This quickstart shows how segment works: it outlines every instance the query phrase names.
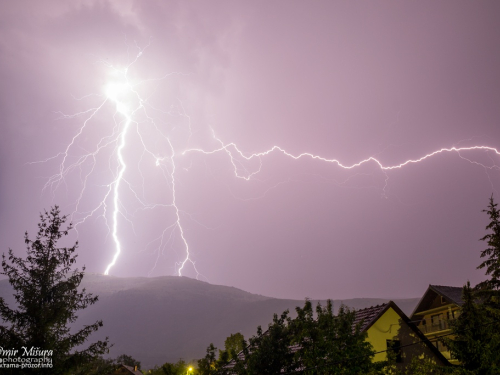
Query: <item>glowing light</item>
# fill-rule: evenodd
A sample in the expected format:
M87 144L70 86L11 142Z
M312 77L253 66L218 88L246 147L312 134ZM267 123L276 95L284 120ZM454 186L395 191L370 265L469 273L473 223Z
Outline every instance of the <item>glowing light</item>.
M123 95L125 93L130 92L130 88L128 84L126 83L110 83L106 85L105 89L105 93L108 98L113 101L118 103L119 101L119 96Z

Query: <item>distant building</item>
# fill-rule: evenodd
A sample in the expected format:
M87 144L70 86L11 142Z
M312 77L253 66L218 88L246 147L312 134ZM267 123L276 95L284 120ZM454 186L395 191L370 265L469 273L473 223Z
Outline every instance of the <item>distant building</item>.
M132 366L122 365L120 367L110 374L111 375L143 375L143 373L142 372L138 370L137 366L131 367Z
M395 355L396 359L396 366L399 368L404 368L411 363L412 359L416 357L421 359L426 358L439 365L449 365L448 361L430 341L426 337L410 320L394 302L391 301L387 303L355 311L355 324L361 323L361 331L367 333L366 341L371 344L376 354L373 359L373 363L387 360L387 354L392 351Z
M433 285L430 284L411 316L411 320L416 323L418 327L425 335L452 364L456 364L459 362L452 358L448 349L440 338L446 334L448 338L451 331L450 322L458 317L460 307L463 303L462 298L462 287L457 287Z

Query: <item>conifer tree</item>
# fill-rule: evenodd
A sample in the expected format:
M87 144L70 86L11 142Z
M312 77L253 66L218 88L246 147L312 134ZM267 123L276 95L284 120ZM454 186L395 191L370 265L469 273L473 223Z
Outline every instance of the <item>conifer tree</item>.
M459 360L464 371L470 371L476 374L496 374L500 372L500 213L492 195L489 201L488 209L482 211L488 214L490 221L485 229L489 232L479 240L487 242L488 247L481 252L481 258L486 258L477 268L486 270L486 275L490 277L472 288L469 282L463 287L463 304L460 309L460 315L452 324L453 339L445 339L446 343L454 357Z
M4 347L21 349L23 347L51 351L52 369L28 370L24 373L65 374L107 352L109 347L108 340L98 341L85 348L81 348L91 334L102 326L102 320L86 326L73 333L68 324L75 322L77 318L76 312L97 302L98 297L78 288L84 275L85 266L81 271L76 268L72 270L77 258L76 251L78 242L71 247L57 247L57 243L72 228L71 224L65 228L66 216L61 216L59 208L55 206L48 212L41 213L37 236L32 240L25 232L25 242L27 246L27 258L17 257L10 248L8 258L3 254L1 274L8 276L9 281L13 288L17 306L11 308L0 297L0 316L5 324L0 326L0 341ZM23 374L23 370L15 369L15 374Z
M486 259L476 268L481 269L486 268L485 274L491 277L490 278L478 284L474 289L481 291L488 291L490 295L497 294L500 290L500 212L497 208L497 203L494 202L493 196L491 195L488 209L482 211L487 213L490 219L489 223L486 227L486 229L492 232L486 234L481 240L486 242L488 246L486 249L481 252L481 257Z
M485 346L489 340L490 327L486 324L488 321L484 309L476 300L469 281L463 288L463 292L462 296L463 304L460 309L460 314L458 318L452 322L452 331L454 334L452 339L445 339L446 344L455 358L459 361L462 367L466 370L478 370L481 366L483 354L485 353Z

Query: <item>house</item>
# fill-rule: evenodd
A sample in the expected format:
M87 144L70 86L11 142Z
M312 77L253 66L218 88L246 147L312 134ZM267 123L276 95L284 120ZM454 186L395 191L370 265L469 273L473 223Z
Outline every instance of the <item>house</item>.
M462 288L458 287L434 285L430 285L412 313L411 319L425 335L452 364L458 364L458 361L452 358L448 349L439 338L446 335L448 338L451 331L450 322L458 317L460 307L463 303L462 298Z
M130 366L124 365L120 365L120 367L110 374L113 375L143 375L143 373L139 370L138 370L137 366L132 367Z
M415 357L421 360L426 359L438 365L445 366L450 364L448 360L442 354L392 300L387 303L355 311L355 318L352 328L353 332L358 323L360 326L360 331L367 334L366 341L371 344L375 352L373 362L381 362L388 360L388 352L395 353L396 367L400 369L404 368L410 364ZM231 360L225 367L225 369L231 371L235 365L235 361ZM294 353L300 350L300 345L295 344L288 348ZM238 355L240 360L245 359L241 351Z
M439 365L449 365L448 361L439 351L392 300L387 303L355 311L355 320L354 324L361 324L361 331L367 333L366 341L370 343L375 351L374 362L378 362L387 360L388 353L392 351L395 355L396 363L396 367L403 368L410 364L414 357L421 359L425 358Z

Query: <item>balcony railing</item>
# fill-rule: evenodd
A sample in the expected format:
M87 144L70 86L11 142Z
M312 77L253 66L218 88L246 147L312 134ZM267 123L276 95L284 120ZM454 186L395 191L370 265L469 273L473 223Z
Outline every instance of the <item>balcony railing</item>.
M451 329L451 325L450 324L451 320L441 320L436 323L432 324L421 325L420 324L418 328L424 333L429 333L446 330Z

